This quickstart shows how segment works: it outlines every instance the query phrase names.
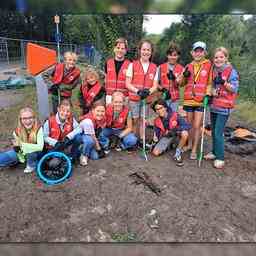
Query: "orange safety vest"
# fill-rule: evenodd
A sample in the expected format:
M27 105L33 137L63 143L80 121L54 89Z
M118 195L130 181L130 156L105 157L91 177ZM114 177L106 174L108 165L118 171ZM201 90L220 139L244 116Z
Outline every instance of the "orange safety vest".
M80 90L83 96L83 98L87 107L91 106L92 102L93 104L94 99L99 93L102 87L101 86L99 82L97 81L89 90L88 85L85 81L82 85L81 84Z
M177 124L178 116L177 112L172 112L172 114L169 120L169 129L165 129L162 121L160 117L157 117L154 121L154 126L160 129L160 136L162 136L168 131L172 129L177 128Z
M184 99L187 100L194 100L198 102L202 102L204 97L206 94L207 87L210 74L211 70L211 63L208 59L207 62L203 63L200 68L197 74L194 74L194 70L193 63L188 64L188 69L191 73L190 77L188 78L188 82L185 87L184 92Z
M215 108L226 108L230 109L234 108L235 102L236 96L237 98L237 93L232 92L228 91L227 90L224 85L220 85L218 89L217 88L217 93L218 95L213 97L211 106ZM222 79L226 81L228 81L232 71L232 66L230 65L226 67L221 74ZM213 79L217 76L217 72L213 72Z
M105 82L106 95L111 95L116 91L120 91L126 96L128 96L128 91L125 84L126 78L126 72L130 62L129 60L125 59L120 69L118 74L116 74L114 58L107 60L107 72Z
M54 84L58 85L62 83L66 85L70 85L71 86L74 81L80 76L80 71L79 69L75 67L71 69L69 73L64 76L64 67L65 67L64 63L58 63L55 68L55 71L53 76L52 81ZM72 95L72 91L70 90L61 90L61 96L67 97L71 97Z
M90 119L93 123L94 128L95 130L99 128L105 128L106 126L106 117L105 117L101 120L96 120L94 117L92 112L90 110L90 112L80 117L80 121L84 120L85 119Z
M129 111L129 108L125 106L123 108L119 114L118 118L114 119L113 120L114 114L113 106L110 103L106 108L106 115L107 127L112 128L120 129L124 129L125 128L128 115Z
M71 115L68 117L66 121L64 126L64 130L62 132L61 130L58 123L57 122L56 117L57 116L53 115L48 119L49 123L49 137L50 137L59 141L62 141L66 135L68 135L73 129L73 116Z
M132 80L131 82L133 86L140 90L145 88L150 89L153 85L154 78L157 70L157 65L151 62L150 63L146 74L144 74L143 66L139 60L135 60L134 62L133 60L133 75ZM140 98L136 93L129 91L129 99L132 101L140 101ZM150 96L147 97L147 102L150 102Z
M37 142L37 137L32 135L38 134L37 133L38 131L41 127L41 125L39 124L34 124L30 133L28 134L27 135L27 140L25 142L29 143L34 144ZM21 134L21 128L19 127L18 126L15 130L15 134L20 138Z
M172 81L169 80L167 76L167 74L169 71L169 65L168 63L164 63L160 65L160 78L161 84L164 88L168 89L171 97L171 99L173 102L179 99L180 97L179 92L179 88L177 84L176 80ZM182 73L184 68L182 65L178 64L177 63L174 67L173 73L175 76L176 77Z

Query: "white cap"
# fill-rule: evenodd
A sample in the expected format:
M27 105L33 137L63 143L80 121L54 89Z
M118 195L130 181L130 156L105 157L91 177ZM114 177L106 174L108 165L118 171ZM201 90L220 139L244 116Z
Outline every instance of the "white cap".
M197 48L203 48L201 49L206 50L206 44L205 43L201 41L198 41L194 43L192 47L192 50L195 50Z

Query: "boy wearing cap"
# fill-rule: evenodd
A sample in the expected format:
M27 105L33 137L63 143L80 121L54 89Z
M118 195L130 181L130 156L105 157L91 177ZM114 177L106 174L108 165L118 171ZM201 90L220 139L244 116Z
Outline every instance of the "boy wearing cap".
M199 41L193 44L191 53L193 61L187 65L184 72L183 71L182 82L185 86L184 91L184 97L183 108L187 113L187 117L193 128L189 132L189 137L188 146L184 147L184 151L191 150L190 159L195 161L197 157L197 147L199 142L200 136L200 128L202 120L204 108L204 104L206 97L210 95L211 91L212 75L211 77L212 70L212 66L210 60L206 59L206 43Z

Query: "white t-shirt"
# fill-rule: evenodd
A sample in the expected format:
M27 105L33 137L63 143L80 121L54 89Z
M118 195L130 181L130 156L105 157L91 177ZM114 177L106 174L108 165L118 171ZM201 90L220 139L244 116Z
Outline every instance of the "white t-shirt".
M93 123L91 119L85 118L87 119L82 120L80 123L80 127L82 130L84 134L89 135L94 135L95 133L95 131Z
M126 76L132 78L133 76L133 63L130 63L126 72ZM150 62L145 63L143 62L144 63L141 62L143 68L144 74L146 74L149 67ZM154 79L154 81L158 81L158 72L156 72Z

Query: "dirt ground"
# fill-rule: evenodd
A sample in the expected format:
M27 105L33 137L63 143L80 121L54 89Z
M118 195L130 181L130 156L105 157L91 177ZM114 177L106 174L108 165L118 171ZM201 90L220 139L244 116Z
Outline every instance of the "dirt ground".
M107 158L96 161L90 161L88 167L74 166L72 177L62 185L48 186L41 182L35 174L23 174L23 166L1 169L0 174L0 224L0 242L7 242L162 242L256 242L256 182L255 167L256 161L255 154L243 157L237 155L226 153L226 167L223 171L215 170L210 162L203 161L202 167L198 168L196 161L189 160L188 154L184 154L185 166L177 167L171 159L172 152L157 158L149 155L149 162L145 161L138 152L127 154L123 152L111 152ZM158 196L142 185L131 184L132 180L127 176L133 172L142 170L147 172L161 188L162 195ZM1 133L0 140L1 150L8 147L7 131ZM210 148L209 141L206 141L206 150ZM138 253L126 255L147 255ZM9 111L6 106L3 111ZM17 113L8 113L15 116Z

